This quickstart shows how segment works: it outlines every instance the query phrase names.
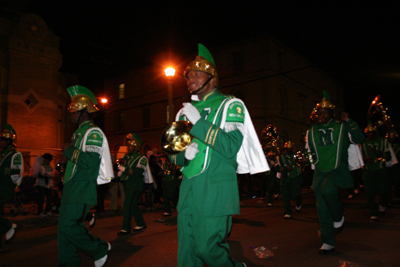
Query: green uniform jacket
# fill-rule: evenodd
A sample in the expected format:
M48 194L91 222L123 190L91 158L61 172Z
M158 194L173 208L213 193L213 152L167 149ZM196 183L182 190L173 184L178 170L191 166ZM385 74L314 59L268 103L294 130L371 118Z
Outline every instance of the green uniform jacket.
M351 118L346 122L339 122L332 120L325 125L320 123L312 125L308 133L308 139L309 148L313 154L315 152L315 159L314 163L316 168L316 172L327 172L334 171L343 172L343 174L337 176L335 182L338 187L346 188L354 186L353 185L349 169L348 158L348 151L351 141L356 144L361 144L364 140L364 135L357 124ZM350 141L349 132L351 136L351 140Z
M0 159L0 198L9 199L13 196L16 185L13 181L11 175L20 175L22 168L21 169L22 163L22 155L16 150L10 147L1 152Z
M293 178L294 178L300 175L301 175L301 167L299 167L295 161L294 156L294 154L290 154L284 153L278 157L279 171L284 176L280 178L286 177ZM293 168L289 171L288 172L288 167Z
M243 127L244 119L244 110L243 105L239 102L234 102L229 106L228 113L225 119L230 130L223 130L219 128L222 118L223 101L232 97L220 94L220 90L216 89L206 95L199 101L192 101L192 103L200 112L201 118L193 127L189 133L194 136L193 142L199 143L199 152L193 160L189 161L185 160L185 151L175 156L170 156L170 161L180 166L185 166L182 168L183 178L180 190L179 202L177 208L179 213L180 204L185 201L187 193L192 189L196 206L201 215L208 217L227 216L225 215L239 214L240 208L238 185L236 171L237 167L236 156L242 144L243 136L236 126Z
M369 157L373 158L376 162L370 163L365 162L365 169L368 170L375 171L386 168L386 164L385 161L381 161L377 159L385 157L388 160L390 160L390 152L389 143L386 138L374 138L376 139L366 140L362 145L362 153L364 158ZM378 154L375 154L370 151L371 147L375 148L378 152Z
M144 182L144 172L148 163L147 158L136 151L132 154L127 154L123 156L125 170L122 174L121 176L121 180L122 182L128 180L129 180L129 185L132 187L129 189L138 190L143 190Z
M105 137L91 121L81 123L72 138L72 144L62 153L68 160L64 178L64 186L62 194L62 204L81 203L81 204L96 205L97 203L97 178L99 174L99 170L101 159L101 152L103 141ZM90 152L84 152L80 149L84 142L86 145L86 151L92 151ZM90 130L91 131L87 138L84 138L85 133Z

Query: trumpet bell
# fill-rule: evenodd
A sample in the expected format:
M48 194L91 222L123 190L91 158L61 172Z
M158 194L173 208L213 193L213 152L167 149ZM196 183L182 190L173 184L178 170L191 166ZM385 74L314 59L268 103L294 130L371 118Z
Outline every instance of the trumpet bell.
M161 139L161 148L166 154L173 155L177 154L185 150L188 145L192 142L193 137L189 133L193 125L193 124L188 121L176 121L171 124L166 128L162 134Z

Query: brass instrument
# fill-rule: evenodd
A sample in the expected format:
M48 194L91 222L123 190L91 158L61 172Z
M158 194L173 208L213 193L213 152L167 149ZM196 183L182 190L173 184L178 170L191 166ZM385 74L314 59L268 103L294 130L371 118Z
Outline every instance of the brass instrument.
M310 124L315 124L319 122L319 119L318 110L320 106L320 105L321 104L317 103L316 107L314 107L312 112L310 116Z
M301 166L302 164L302 162L305 156L304 153L300 152L302 151L297 151L294 155L294 159L298 166Z
M185 150L188 145L192 142L193 137L189 133L193 125L193 124L188 121L177 121L172 123L166 128L162 134L161 139L161 148L166 154L173 155L177 154Z
M164 171L164 175L168 175L173 174L173 176L176 172L178 166L176 164L168 162L167 164L166 162L166 167Z
M307 158L312 165L314 163L314 159L315 153L310 152L306 151L305 153L304 151L304 158Z
M117 170L120 166L123 166L124 162L125 161L121 158L119 159L117 159L115 163L115 166Z
M388 133L389 133L393 126L391 119L387 112L388 110L389 109L383 107L383 105L381 101L381 95L377 95L370 105L368 112L368 118L377 129L379 135L383 135L384 136Z
M279 148L277 142L279 138L278 134L277 133L277 128L274 124L270 124L264 128L262 132L262 142L265 155L268 156L269 152L273 150L276 155L279 155Z
M56 170L61 173L61 174L65 172L66 164L59 162L61 163L57 163L56 166Z

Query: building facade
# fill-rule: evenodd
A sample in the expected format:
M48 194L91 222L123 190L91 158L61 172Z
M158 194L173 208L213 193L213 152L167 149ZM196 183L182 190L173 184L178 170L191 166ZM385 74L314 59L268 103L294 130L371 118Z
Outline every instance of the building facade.
M257 132L261 140L261 132L268 124L273 124L277 127L281 147L290 138L301 150L304 146L303 134L309 127L309 119L312 109L322 98L322 90L329 92L333 101L339 109L343 106L343 90L340 84L319 68L272 36L262 36L209 49L214 57L219 75L219 85L222 92L243 99L250 113ZM108 80L104 84L104 91L110 100L105 112L105 131L109 141L111 150L117 151L119 147L125 145L125 136L130 132L135 132L141 135L144 141L144 152L153 148L160 149L160 137L167 125L168 97L168 82L164 75L162 66L155 66L137 70ZM182 75L184 67L195 57L195 53L179 61L176 74L172 81L174 114L179 110L183 102L190 101L185 80Z
M11 124L16 131L18 148L23 154L28 167L35 157L48 152L54 155L59 155L66 140L66 127L70 127L66 120L66 108L69 98L65 88L65 78L59 72L62 62L62 56L59 51L59 38L47 26L42 18L34 14L10 13L6 16L4 11L0 20L0 56L1 118L1 127L6 123Z

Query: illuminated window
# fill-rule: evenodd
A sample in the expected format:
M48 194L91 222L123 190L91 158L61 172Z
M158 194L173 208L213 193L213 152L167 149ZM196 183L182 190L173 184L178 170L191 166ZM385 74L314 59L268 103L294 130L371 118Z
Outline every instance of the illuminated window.
M119 84L119 99L124 99L125 97L125 84L123 83L124 84Z

